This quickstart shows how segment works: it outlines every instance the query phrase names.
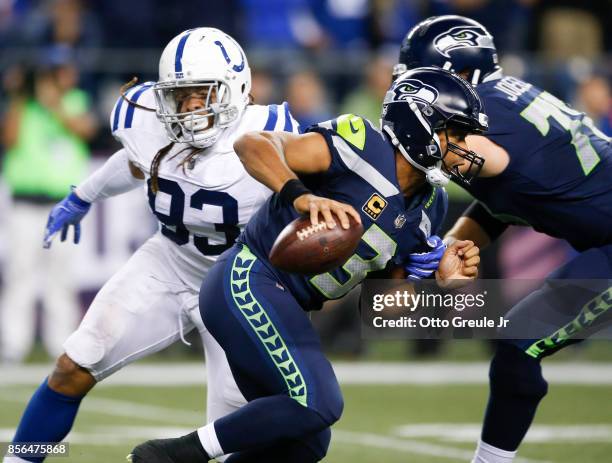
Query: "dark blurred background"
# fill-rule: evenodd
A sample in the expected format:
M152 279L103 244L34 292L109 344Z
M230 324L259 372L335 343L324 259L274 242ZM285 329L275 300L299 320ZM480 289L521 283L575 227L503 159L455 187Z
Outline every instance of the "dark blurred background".
M246 51L253 73L253 96L257 104L288 101L294 116L304 126L346 111L378 121L381 101L387 88L402 36L415 24L428 16L458 13L480 21L493 33L505 73L529 80L590 115L603 132L611 136L612 116L610 90L612 71L610 22L612 1L604 0L227 0L220 1L184 0L177 2L151 0L0 0L0 68L2 72L0 111L4 121L1 154L7 152L12 139L7 133L14 100L29 95L48 109L70 93L75 116L92 121L79 139L87 145L90 171L119 147L110 134L107 121L121 85L136 75L141 81L156 80L159 55L168 41L184 29L201 26L214 26L234 36ZM84 239L75 258L77 290L81 306L85 308L94 293L156 225L147 214L141 191L123 198L104 202L85 222ZM573 254L565 244L525 229L512 229L484 255L482 277L524 278L541 277ZM367 350L359 336L355 299L338 303L325 314L314 317L330 350L357 357ZM4 184L0 200L0 264L6 261L11 244L2 228L12 206L10 188ZM447 224L451 224L471 200L466 193L456 187L450 189L451 206ZM50 70L55 72L56 89L41 90L37 82L48 77ZM425 343L410 348L423 355L437 352L438 346Z

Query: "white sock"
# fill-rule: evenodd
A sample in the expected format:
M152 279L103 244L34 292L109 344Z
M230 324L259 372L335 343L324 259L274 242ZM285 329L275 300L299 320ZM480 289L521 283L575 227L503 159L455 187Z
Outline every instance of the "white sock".
M197 431L200 441L204 449L210 458L216 458L221 456L225 453L221 447L216 432L214 428L214 423L210 423L200 428Z
M471 463L512 463L518 451L509 451L497 448L480 440L479 440L475 455Z

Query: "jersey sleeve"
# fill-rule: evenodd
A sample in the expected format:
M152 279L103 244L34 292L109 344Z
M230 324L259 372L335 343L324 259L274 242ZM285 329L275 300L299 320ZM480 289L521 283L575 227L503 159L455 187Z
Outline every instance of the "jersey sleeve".
M131 88L126 92L126 98L119 96L110 115L110 127L113 135L123 146L126 150L129 160L144 170L148 170L152 159L158 150L169 143L162 123L158 120L155 112L156 104L153 92L154 82L147 82ZM152 109L152 111L140 108L131 103L135 103L144 107Z
M322 122L308 128L305 132L315 132L320 134L325 138L333 160L328 170L324 175L331 177L338 176L350 172L358 175L386 197L397 195L399 191L393 180L396 176L394 151L381 132L376 129L367 119L351 114L344 114L333 120Z
M289 104L284 101L281 105L271 104L273 105L263 106L264 110L261 121L265 121L264 126L259 130L268 131L281 131L295 133L301 133L299 124L292 115L290 111Z
M516 108L512 107L511 103L496 95L487 92L482 97L485 111L488 117L488 128L485 134L488 137L498 137L511 136L517 132L513 127L517 122Z
M358 163L366 157L365 145L366 133L365 119L351 114L345 114L334 119L318 123L306 129L306 132L315 132L320 134L324 137L332 155L332 162L326 175L339 175L356 167Z
M288 102L283 102L282 104L260 105L248 105L245 110L241 118L240 122L231 129L235 136L251 131L282 131L294 133L301 133L299 124L291 114Z

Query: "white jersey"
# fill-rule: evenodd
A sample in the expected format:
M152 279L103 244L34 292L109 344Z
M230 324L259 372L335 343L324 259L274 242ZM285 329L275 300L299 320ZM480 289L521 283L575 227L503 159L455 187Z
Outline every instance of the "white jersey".
M150 169L152 160L158 151L170 143L163 124L154 113L140 109L119 98L110 118L112 133L123 145L131 162L145 174L148 200L150 207L160 222L160 233L178 246L172 248L171 264L177 274L183 281L199 285L204 271L210 267L221 253L232 246L249 219L269 196L271 191L248 174L233 149L233 142L245 132L265 130L281 130L298 133L298 124L290 114L287 103L266 106L249 105L236 123L223 131L218 141L197 156L194 163L187 165L180 164L193 149L189 144L175 144L164 158L159 168L158 177L159 191L155 195L150 188ZM149 108L156 108L156 102L152 88L154 83L148 82L128 90L127 99Z

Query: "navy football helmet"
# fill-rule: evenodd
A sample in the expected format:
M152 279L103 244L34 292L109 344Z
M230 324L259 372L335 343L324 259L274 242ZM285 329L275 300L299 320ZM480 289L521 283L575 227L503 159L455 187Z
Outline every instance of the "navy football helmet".
M436 186L442 186L448 183L450 177L467 184L478 175L485 160L472 151L466 150L456 144L448 142L446 151L442 154L438 132L445 131L447 139L449 129L456 133L467 135L486 131L488 127L487 120L481 100L470 84L452 72L433 67L410 70L396 79L384 98L381 123L382 129L396 148L411 165L425 173L429 183ZM450 169L445 166L444 157L449 150L469 161L469 169L463 174L456 169Z
M501 69L498 63L497 52L491 35L483 25L469 18L453 15L445 15L428 18L415 26L409 31L403 40L400 48L399 63L395 65L393 73L395 78L407 70L424 66L434 66L460 73L464 71L469 73L467 79L472 85L477 85L487 76Z

